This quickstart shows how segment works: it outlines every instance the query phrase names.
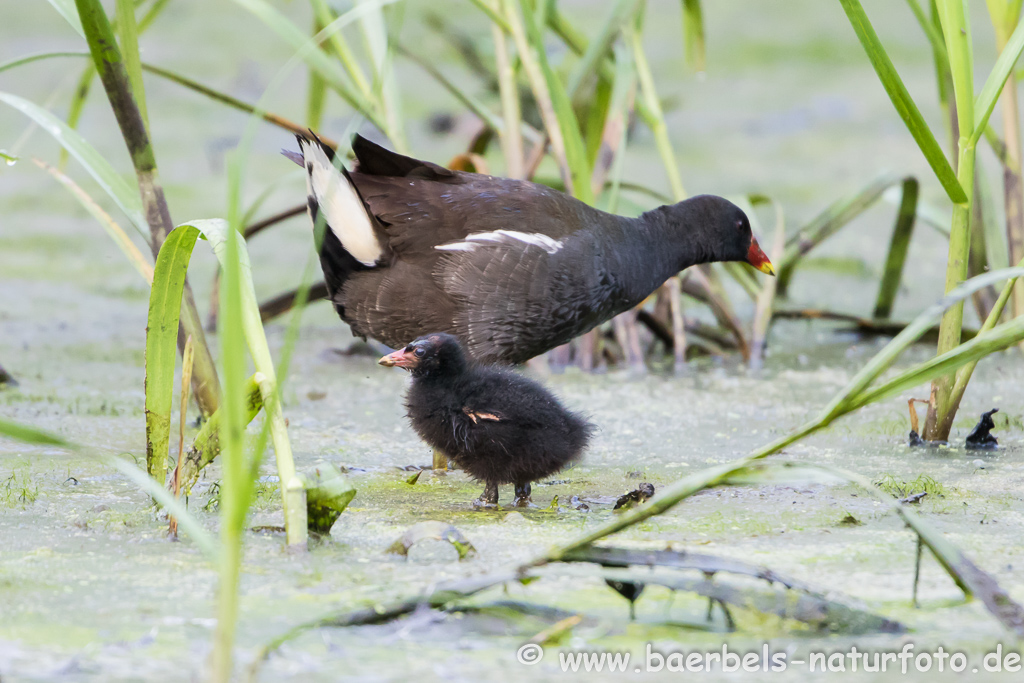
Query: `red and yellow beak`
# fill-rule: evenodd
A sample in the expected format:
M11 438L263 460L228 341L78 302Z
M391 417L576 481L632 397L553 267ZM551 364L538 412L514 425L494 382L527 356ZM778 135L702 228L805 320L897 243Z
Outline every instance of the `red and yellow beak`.
M747 256L747 262L763 273L774 276L775 272L770 260L760 247L755 237L752 236Z
M407 369L414 368L417 364L418 360L411 350L400 349L390 354L384 356L378 360L378 364L388 367L399 367Z

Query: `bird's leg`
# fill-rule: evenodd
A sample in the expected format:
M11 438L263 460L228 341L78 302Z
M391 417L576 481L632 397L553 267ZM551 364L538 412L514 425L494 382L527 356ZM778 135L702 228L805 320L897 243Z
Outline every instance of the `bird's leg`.
M492 482L486 482L484 491L478 499L473 502L473 506L479 508L497 508L499 494L497 484Z
M531 496L531 484L528 482L524 484L515 483L515 497L513 505L517 507L537 507L532 503Z

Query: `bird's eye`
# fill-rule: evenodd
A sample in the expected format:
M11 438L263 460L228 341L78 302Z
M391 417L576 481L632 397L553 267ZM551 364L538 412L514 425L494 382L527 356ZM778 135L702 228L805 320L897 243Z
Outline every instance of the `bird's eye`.
M736 228L741 231L744 229L744 224L742 220L738 220L736 223Z
M417 347L414 351L415 356L420 357L424 356L426 350L422 347Z

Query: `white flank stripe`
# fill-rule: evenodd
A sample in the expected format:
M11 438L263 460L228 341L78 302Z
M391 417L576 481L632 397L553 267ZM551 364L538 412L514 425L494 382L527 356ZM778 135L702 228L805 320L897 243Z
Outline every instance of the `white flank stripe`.
M436 246L435 249L446 251L473 251L476 246L484 246L502 244L508 244L513 240L529 245L539 247L549 254L554 254L563 247L563 242L554 239L546 235L535 233L529 233L507 230L498 230L492 232L478 233L467 236L464 241L457 242Z
M340 241L345 250L364 265L371 266L379 259L383 251L375 236L372 224L361 199L347 179L331 162L317 143L302 141L300 145L305 161L313 165L308 174L307 189L316 200L328 226Z
M455 252L458 251L467 252L471 252L475 250L478 245L466 242L457 242L448 244L435 246L435 250Z

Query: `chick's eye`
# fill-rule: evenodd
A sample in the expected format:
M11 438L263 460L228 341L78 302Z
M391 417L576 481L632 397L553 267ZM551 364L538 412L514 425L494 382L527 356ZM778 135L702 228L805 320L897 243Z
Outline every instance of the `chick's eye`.
M414 351L415 356L420 357L422 357L425 353L425 349L422 347L417 347Z

